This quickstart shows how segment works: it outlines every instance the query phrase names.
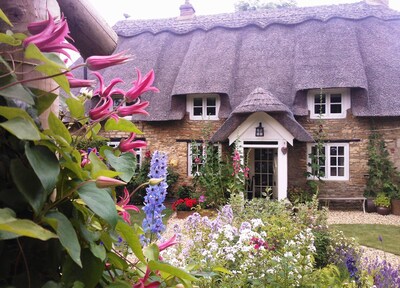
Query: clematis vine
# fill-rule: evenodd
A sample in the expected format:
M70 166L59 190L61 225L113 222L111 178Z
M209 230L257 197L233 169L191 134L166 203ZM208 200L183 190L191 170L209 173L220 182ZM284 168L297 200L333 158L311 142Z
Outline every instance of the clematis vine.
M118 214L122 216L125 222L131 224L130 219L130 212L129 214L128 210L133 210L137 212L140 212L139 208L134 205L129 205L130 197L129 193L126 187L124 189L124 194L122 198L120 195L120 200L121 201L117 202L117 206Z
M100 87L94 91L94 95L98 95L101 97L110 97L115 94L124 94L126 93L122 90L117 88L113 90L114 86L119 83L123 83L124 82L123 80L119 78L115 78L111 80L110 84L108 86L104 86L104 79L101 74L97 72L93 72L94 75L98 78L100 85Z
M136 133L131 133L129 137L126 139L121 139L118 149L122 152L130 152L134 153L134 149L137 148L145 148L147 145L148 144L144 141L140 140L136 140L134 141L136 135L134 134Z
M89 111L89 116L91 120L98 120L110 115L113 114L112 107L113 109L113 99L109 96L107 97L101 97L99 101L94 108Z
M136 103L132 105L126 106L119 106L117 110L118 116L123 117L135 114L142 114L149 115L149 113L148 112L144 110L149 104L148 100L141 103L140 99L138 99Z
M69 54L64 50L67 49L72 50L78 52L77 48L65 40L68 39L72 39L69 35L70 31L67 22L63 15L60 20L56 22L52 15L48 11L48 20L31 23L29 31L34 35L28 37L23 40L23 47L27 47L29 44L33 44L37 46L41 52L54 52L63 54L69 58L71 58Z
M122 51L122 52L113 55L105 56L92 56L88 57L85 63L88 68L92 71L95 71L103 69L108 67L125 63L131 60L132 59L130 55L126 55L126 51Z
M151 70L145 75L143 79L142 78L141 72L140 70L136 68L137 76L137 80L133 81L132 83L134 86L126 92L125 97L126 101L129 103L134 101L142 94L148 91L159 92L158 88L150 86L153 84L154 80L154 72L155 71Z

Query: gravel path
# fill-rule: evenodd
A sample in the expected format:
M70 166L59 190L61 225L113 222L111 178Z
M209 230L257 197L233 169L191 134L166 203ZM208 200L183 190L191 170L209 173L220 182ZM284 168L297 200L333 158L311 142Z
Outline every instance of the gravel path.
M392 215L383 216L376 213L366 213L355 211L329 211L328 216L328 224L374 224L393 225L400 226L400 216ZM371 248L363 246L364 251L364 255L370 259L374 259L376 257L383 259L396 266L400 266L400 256L396 255L376 249Z
M374 224L393 225L400 226L400 216L391 215L383 216L376 213L365 213L357 211L329 211L328 216L328 224ZM370 259L374 259L375 257L379 257L381 259L385 259L393 265L400 266L400 256L385 252L375 249L363 246L364 251L364 255ZM173 235L172 229L175 224L179 224L182 228L183 226L185 219L178 219L175 212L168 221L167 230L163 236L167 239Z

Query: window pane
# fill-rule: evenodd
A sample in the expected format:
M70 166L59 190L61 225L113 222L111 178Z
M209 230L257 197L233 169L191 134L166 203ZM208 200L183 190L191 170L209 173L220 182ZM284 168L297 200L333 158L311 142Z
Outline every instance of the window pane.
M335 157L331 157L330 161L330 165L332 166L336 166L337 164L337 158Z
M333 114L341 114L342 112L342 106L337 104L332 105L334 104L331 105L331 111L329 111Z
M330 146L330 155L337 155L337 147L336 146L332 146L331 148Z
M214 97L210 98L207 98L207 106L216 106L216 98Z
M337 171L335 167L331 167L330 172L330 176L338 176L337 173Z
M344 157L338 157L338 166L344 166Z
M344 176L345 175L344 172L344 167L338 167L338 174L337 172L338 175L336 176Z
M325 104L326 102L326 95L324 94L316 94L314 98L315 103L318 104Z
M216 108L214 107L207 107L207 115L211 115L212 116L216 115Z
M201 116L202 114L202 107L194 107L193 110L193 115L197 116Z
M325 104L316 104L314 107L314 114L325 114L326 112L326 108Z
M341 94L331 94L331 103L341 103L342 101L341 102L342 97Z
M194 98L193 101L193 105L196 106L202 106L203 104L202 98Z
M339 146L338 149L339 152L338 155L344 155L344 146Z

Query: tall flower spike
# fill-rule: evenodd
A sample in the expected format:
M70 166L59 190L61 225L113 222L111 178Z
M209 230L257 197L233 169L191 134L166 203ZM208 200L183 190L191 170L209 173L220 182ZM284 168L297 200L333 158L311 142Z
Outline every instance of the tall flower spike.
M45 52L52 52L61 53L71 58L69 54L64 50L67 49L79 52L71 43L66 42L66 38L71 39L69 35L69 28L67 23L64 17L63 17L56 23L54 19L48 11L48 20L37 22L31 24L31 31L33 28L34 32L40 31L40 32L24 39L23 46L26 47L30 44L34 44L38 47L40 51Z
M118 149L122 152L134 152L134 149L137 148L144 148L148 145L147 144L145 141L139 140L134 141L136 135L134 134L136 133L131 133L129 137L126 139L121 139Z
M117 112L120 117L130 116L131 115L136 114L140 114L149 115L149 113L148 112L144 110L147 106L148 107L149 103L148 101L140 102L140 99L138 99L137 103L133 104L134 105L124 106L118 107Z
M157 238L161 238L161 233L166 229L162 221L162 211L166 208L163 204L167 193L166 190L168 186L165 180L156 185L150 185L146 190L147 192L144 201L145 205L143 209L146 215L143 221L142 225L145 235L141 235L141 240L145 243L149 243L151 238L146 237L150 234L155 235ZM166 179L167 175L167 158L166 154L156 151L155 151L152 157L150 165L150 169L149 178L162 178Z
M132 83L134 86L126 92L125 97L125 98L128 103L131 102L135 101L141 94L148 91L159 92L159 91L160 90L155 87L151 87L154 81L154 72L155 71L151 70L145 75L143 79L142 78L140 70L136 68L137 74L137 80L133 81Z
M89 70L90 70L94 71L103 69L108 67L117 65L125 63L133 59L130 55L125 55L126 51L122 51L122 52L113 55L105 56L92 56L88 57L85 63Z
M119 89L113 89L114 86L119 83L123 83L124 82L123 80L119 78L115 78L111 80L110 84L108 86L104 86L104 79L101 74L97 72L93 72L94 75L98 78L100 85L100 87L94 91L93 95L98 95L101 97L106 97L111 96L115 94L122 94L122 96L125 92L123 90Z

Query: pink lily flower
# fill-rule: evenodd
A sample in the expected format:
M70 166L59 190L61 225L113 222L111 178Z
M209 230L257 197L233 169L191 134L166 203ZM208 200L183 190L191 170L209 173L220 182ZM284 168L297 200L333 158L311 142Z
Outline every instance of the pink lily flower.
M88 87L92 87L95 85L95 81L94 80L82 79L75 78L73 74L70 72L66 72L65 75L68 81L71 88Z
M139 213L140 212L139 208L134 205L129 205L130 196L128 191L126 187L124 189L124 193L123 197L120 197L120 201L117 204L117 206L118 214L122 216L124 221L128 223L129 224L131 224L130 219L130 213L126 210L133 210Z
M124 106L118 107L117 112L120 117L131 116L129 115L138 114L142 114L149 115L149 113L148 112L144 110L149 104L149 102L147 101L142 102L144 103L140 103L140 99L138 99L137 103L133 104L134 105Z
M159 91L160 90L155 87L151 87L154 81L154 72L155 71L151 70L145 75L143 79L142 78L140 70L136 68L137 74L137 80L133 81L132 83L134 86L126 92L125 97L126 101L129 102L133 102L143 93L148 91L159 92Z
M122 52L113 55L105 56L92 56L88 57L85 63L89 70L90 70L94 71L103 69L108 67L125 63L133 59L130 55L125 55L126 51L122 51Z
M96 186L99 188L104 188L113 187L117 186L126 185L126 182L113 178L108 177L104 176L99 176L95 181Z
M97 72L93 72L93 73L98 79L100 83L100 85L99 89L95 90L93 94L95 95L99 95L101 97L106 97L111 96L115 94L122 94L122 96L125 92L124 91L120 89L116 89L112 90L112 89L116 84L125 82L123 80L119 78L115 78L111 80L110 84L108 86L104 86L104 79L101 74Z
M136 135L133 133L131 133L129 137L126 139L121 139L118 149L122 152L130 152L134 153L134 148L143 148L147 146L147 144L145 141L139 140L133 141Z
M37 22L31 24L31 31L33 28L33 32L40 32L24 39L23 46L26 47L30 44L34 44L38 47L40 51L45 52L52 52L61 53L65 55L71 59L70 55L63 49L69 49L78 52L78 50L70 43L66 42L66 38L72 39L69 35L70 30L66 21L64 17L63 17L56 23L50 13L48 11L48 20Z
M94 120L98 120L102 118L108 116L106 115L112 114L112 111L109 110L111 110L113 106L113 102L112 98L108 96L109 97L101 97L99 101L94 108L89 111L89 115L90 119Z
M35 35L40 33L48 26L50 22L50 18L45 20L34 22L33 22L27 25L27 28L30 34ZM53 20L56 20L56 17L53 17Z
M174 245L178 243L176 240L176 234L173 234L175 235L170 238L170 239L163 243L158 245L159 249L159 251L162 251L169 247Z

